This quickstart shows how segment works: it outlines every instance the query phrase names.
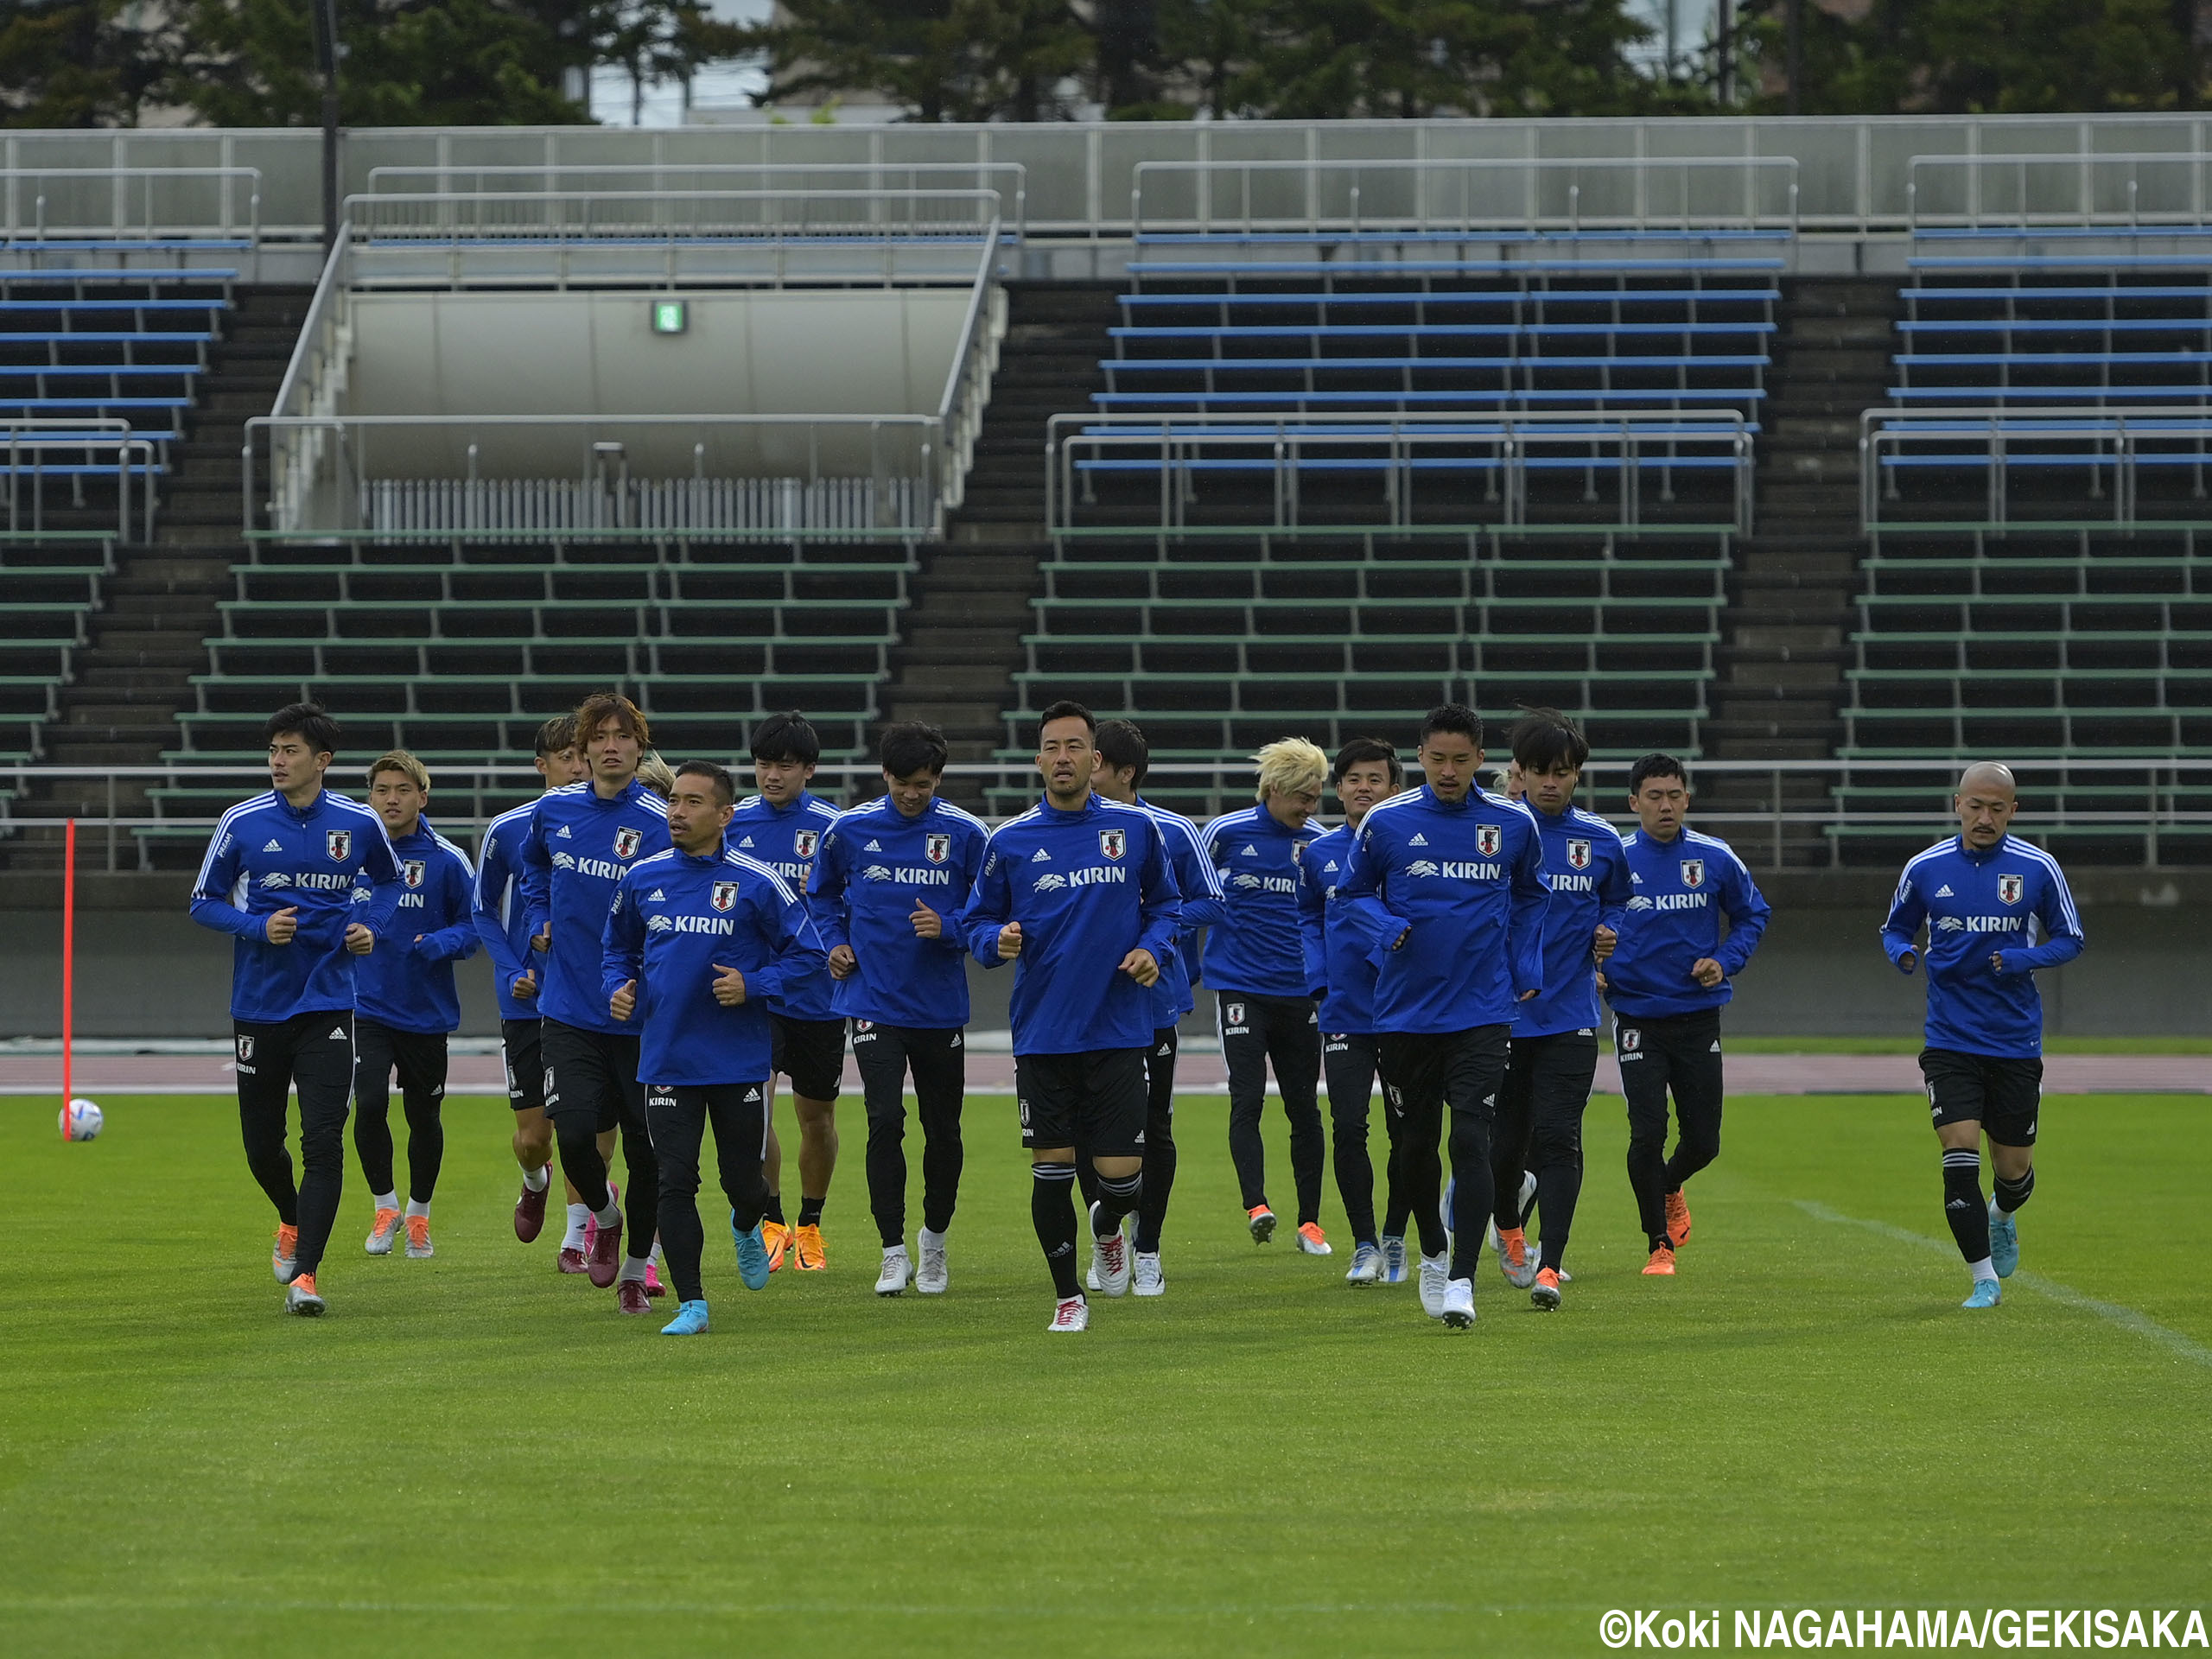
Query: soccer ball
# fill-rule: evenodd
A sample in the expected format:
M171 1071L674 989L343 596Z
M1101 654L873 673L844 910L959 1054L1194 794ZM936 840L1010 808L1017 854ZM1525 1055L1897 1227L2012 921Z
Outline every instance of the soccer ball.
M104 1116L100 1108L90 1100L77 1098L71 1100L60 1114L60 1125L66 1139L73 1141L89 1141L97 1137L104 1127Z

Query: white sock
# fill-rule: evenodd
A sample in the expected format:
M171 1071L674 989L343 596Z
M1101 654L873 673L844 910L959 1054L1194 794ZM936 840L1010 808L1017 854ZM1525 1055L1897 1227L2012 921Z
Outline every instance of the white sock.
M626 1255L619 1274L619 1281L645 1282L649 1258Z
M657 1265L665 1266L665 1260L659 1237L657 1232L647 1258Z
M619 1205L611 1198L606 1210L596 1212L594 1218L602 1230L621 1225L622 1217Z
M399 1209L399 1202L397 1193L393 1192L374 1195L373 1200L374 1207L378 1211Z
M550 1165L524 1171L523 1179L524 1189L533 1193L545 1191L550 1184Z
M586 1226L591 1213L586 1205L576 1203L567 1205L567 1229L561 1248L582 1249L586 1235Z
M925 1227L919 1231L919 1243L923 1248L941 1249L944 1248L947 1235L943 1232L934 1232Z
M1967 1263L1971 1277L1977 1281L1986 1279L1993 1281L1998 1278L1991 1258L1986 1256L1979 1261Z
M426 1201L415 1201L410 1198L406 1206L405 1213L409 1217L420 1217L427 1219L430 1212L430 1204Z

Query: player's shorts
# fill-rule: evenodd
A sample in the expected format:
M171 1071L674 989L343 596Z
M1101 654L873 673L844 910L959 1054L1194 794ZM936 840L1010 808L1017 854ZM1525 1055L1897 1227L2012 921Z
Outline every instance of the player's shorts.
M644 1085L639 1080L640 1039L633 1035L597 1033L548 1017L541 1021L541 1045L547 1114L558 1125L564 1116L589 1115L594 1134L605 1134L623 1127L626 1122L641 1130L646 1124Z
M1979 1120L1990 1141L1999 1145L2030 1147L2035 1144L2042 1091L2043 1062L2038 1057L1991 1057L1927 1047L1918 1058L1926 1084L1935 1126Z
M821 1020L798 1020L772 1013L772 1071L789 1077L795 1095L815 1101L834 1101L839 1093L845 1052L846 1021L842 1018Z
M501 1020L502 1046L511 1107L513 1110L543 1109L545 1103L544 1074L541 1047L541 1020L534 1019Z
M1024 1146L1032 1149L1081 1146L1094 1158L1138 1157L1144 1154L1148 1104L1147 1047L1015 1057L1016 1086Z

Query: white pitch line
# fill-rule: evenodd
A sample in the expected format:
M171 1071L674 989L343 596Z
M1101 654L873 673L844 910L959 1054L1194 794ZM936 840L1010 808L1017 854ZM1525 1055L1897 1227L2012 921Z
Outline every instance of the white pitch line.
M2091 1297L2066 1285L2034 1273L2015 1272L2009 1283L2022 1286L2069 1307L2089 1313L2164 1346L2180 1357L2212 1369L2212 1349L2164 1325L2135 1309ZM1886 1223L1846 1215L1817 1202L1799 1199L1792 1201L1802 1211L1821 1221L1858 1227L1897 1242L1923 1248L1948 1256L1956 1256L1955 1246Z

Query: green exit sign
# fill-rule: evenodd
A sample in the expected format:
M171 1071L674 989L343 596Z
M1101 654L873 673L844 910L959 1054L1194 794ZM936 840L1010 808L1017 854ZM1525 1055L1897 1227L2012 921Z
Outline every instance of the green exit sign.
M652 306L652 325L653 332L659 334L674 335L684 334L687 323L687 302L678 299L656 300Z

